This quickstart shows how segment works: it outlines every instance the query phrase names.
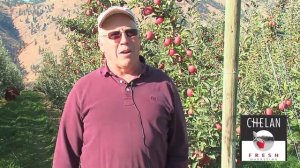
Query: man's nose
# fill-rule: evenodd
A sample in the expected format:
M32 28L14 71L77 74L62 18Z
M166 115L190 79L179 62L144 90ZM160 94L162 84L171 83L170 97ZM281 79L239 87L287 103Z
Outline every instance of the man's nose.
M128 38L129 38L126 34L125 32L121 32L121 35L120 44L127 44L128 42Z

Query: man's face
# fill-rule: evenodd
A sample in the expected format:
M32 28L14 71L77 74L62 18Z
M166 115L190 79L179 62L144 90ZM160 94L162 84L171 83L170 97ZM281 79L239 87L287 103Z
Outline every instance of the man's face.
M116 66L118 68L130 68L134 66L139 63L140 41L139 35L135 33L137 29L135 22L128 16L123 14L115 14L106 19L104 23L102 24L102 28L100 29L99 36L98 40L101 51L104 52L108 65Z

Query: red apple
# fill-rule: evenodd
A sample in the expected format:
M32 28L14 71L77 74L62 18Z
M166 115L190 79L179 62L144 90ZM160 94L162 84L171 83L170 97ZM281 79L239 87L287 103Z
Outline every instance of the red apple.
M153 40L154 39L154 35L152 31L148 31L147 33L146 31L146 39L149 40Z
M154 2L156 5L160 5L161 4L161 0L154 0Z
M92 14L92 10L91 9L87 9L86 11L86 15L89 16L93 15Z
M158 65L159 69L164 69L165 66L164 63L161 63Z
M181 44L181 40L180 36L176 36L174 39L174 44L179 45Z
M98 29L99 28L95 27L92 29L92 33L95 34L98 32Z
M143 9L143 14L146 16L152 14L153 12L154 11L152 6L148 6Z
M270 27L275 27L276 26L276 22L272 21L270 21L269 24Z
M178 56L176 57L178 62L181 63L183 62L183 57L182 56Z
M236 129L237 134L239 135L240 133L240 127L239 125Z
M189 65L188 68L189 73L192 74L196 73L197 70L195 66L193 65Z
M159 25L160 24L164 21L164 18L162 17L157 17L155 21L155 24Z
M190 108L187 113L189 114L187 115L192 115L193 114L193 110Z
M192 57L193 52L191 51L193 50L187 49L186 52L187 56Z
M286 103L287 107L290 107L292 104L292 100L291 99L287 99L286 101L285 99L285 105Z
M221 132L222 130L222 125L220 123L216 123L215 126L217 130L217 131Z
M93 11L94 13L98 13L98 8L97 7L93 7Z
M171 38L167 37L169 38L166 38L164 42L164 46L169 46L171 43Z
M265 110L265 114L268 115L272 115L273 113L273 112L272 108L268 108Z
M284 111L287 107L286 102L284 101L282 102L278 105L278 107L280 111Z
M210 158L205 154L204 154L202 159L202 163L205 165L209 165L210 161Z
M187 91L187 95L188 97L192 97L193 95L193 90L190 88L188 88Z
M172 49L169 50L169 55L172 56L176 54L176 50L172 48Z
M242 163L240 159L236 159L235 162L236 160L236 165L238 166L242 165L240 164Z
M80 74L80 70L78 69L76 69L75 72L76 75L79 75Z

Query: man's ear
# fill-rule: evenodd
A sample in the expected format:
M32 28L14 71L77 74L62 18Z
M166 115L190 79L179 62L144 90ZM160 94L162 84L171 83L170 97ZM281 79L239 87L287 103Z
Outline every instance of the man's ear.
M98 38L98 45L102 53L103 51L104 53L103 47L103 43L99 35Z

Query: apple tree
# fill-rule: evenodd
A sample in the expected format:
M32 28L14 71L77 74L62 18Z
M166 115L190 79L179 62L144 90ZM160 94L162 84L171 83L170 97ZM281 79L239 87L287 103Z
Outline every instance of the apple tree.
M4 97L5 91L8 87L13 87L20 91L25 88L24 87L23 80L23 76L20 69L18 67L13 61L10 54L9 53L5 47L1 39L0 40L0 84L0 97Z

